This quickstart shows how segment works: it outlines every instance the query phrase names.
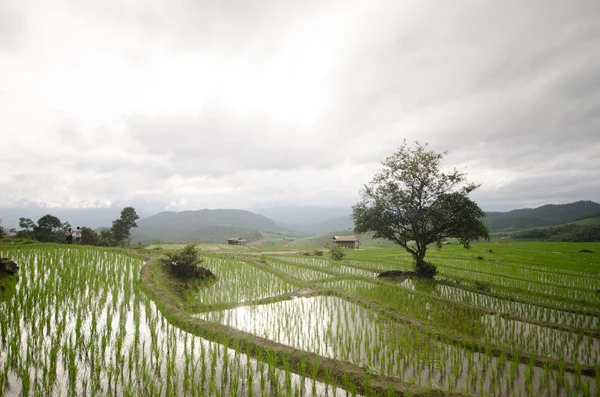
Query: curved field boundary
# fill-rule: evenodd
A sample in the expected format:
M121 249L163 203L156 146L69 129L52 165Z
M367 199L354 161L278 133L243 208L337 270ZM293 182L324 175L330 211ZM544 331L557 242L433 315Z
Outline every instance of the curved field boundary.
M458 394L451 394L439 390L427 389L401 382L397 379L371 374L365 369L349 363L328 358L312 353L303 351L220 324L203 320L189 316L176 301L174 294L164 288L165 286L155 280L154 274L162 271L161 267L156 265L156 261L151 261L142 267L140 271L140 282L146 292L155 302L157 307L169 322L182 330L229 347L262 361L268 361L283 369L328 383L334 382L341 387L369 396L462 396Z
M310 287L313 291L312 295L327 295L336 296L367 308L376 310L395 321L414 326L431 335L435 335L441 341L466 348L472 351L482 353L489 352L494 356L498 357L503 353L512 359L517 356L520 363L527 364L533 361L535 366L541 367L548 366L558 369L564 364L565 371L574 373L580 370L585 375L593 377L597 375L594 366L566 363L562 364L558 360L547 357L534 355L523 352L515 352L509 349L442 331L434 327L425 324L416 319L398 313L392 309L376 301L350 294L337 289L330 289L314 285L321 281L348 280L352 279L364 281L376 285L389 285L389 283L375 279L369 279L359 276L346 276L333 279L319 280L304 283L304 287ZM472 305L454 301L450 299L438 297L420 291L410 291L416 294L421 294L436 300L478 311L485 314L494 315L506 319L513 320L559 330L597 337L600 337L600 331L596 331L570 327L552 323L548 323L533 319L519 317ZM254 265L266 271L273 271L278 276L290 282L298 282L298 280L264 263L253 261ZM294 294L281 295L280 300L289 299L288 295ZM446 283L436 280L437 283L455 286L451 283ZM475 289L468 289L474 292L480 291ZM277 300L268 300L271 304ZM313 269L309 264L304 266Z
M486 314L495 315L506 319L518 321L554 329L588 335L598 338L600 338L600 331L573 327L533 319L526 317L515 316L507 313L503 313L495 310L450 299L418 291L410 291L416 294L422 294L430 298L435 300L460 306L479 311ZM485 293L475 288L471 288L467 286L456 284L440 280L432 280L439 284L445 285L488 296L509 301L515 302L567 312L592 316L596 316L598 313L579 310L570 309L535 303L508 297L503 295L485 292ZM377 285L386 285L386 282L375 279L370 279L359 276L341 276L330 279L314 280L311 282L317 284L317 283L353 279L360 280ZM303 265L304 267L313 269L310 265Z
M524 282L528 282L534 284L549 286L560 289L574 290L587 293L594 293L594 290L588 288L584 288L572 286L566 286L561 284L546 282L541 281L533 279L529 279L517 276L512 276L507 274L489 271L456 266L447 264L442 264L444 265L440 265L442 271L447 269L470 273L480 274L489 276L500 277L506 279Z
M379 313L395 321L413 326L428 334L435 336L440 341L465 348L473 352L484 353L499 357L503 354L508 358L512 360L518 357L518 361L523 364L528 364L532 362L535 366L540 367L556 369L563 369L567 372L575 373L580 372L584 375L592 377L596 377L596 370L594 366L560 362L561 361L552 358L530 354L523 352L517 352L492 344L478 341L458 335L446 333L428 325L424 324L417 320L400 314L393 310L375 301L344 292L340 290L325 290L320 294L335 296L370 309L375 310Z
M490 287L496 289L532 296L538 296L551 301L563 302L566 304L576 304L580 306L596 308L600 310L600 305L585 300L571 299L567 297L558 296L542 292L537 292L533 293L522 288L498 284L490 282ZM526 303L542 307L546 307L573 313L582 314L593 316L598 316L599 311L589 310L578 308L554 305L541 302L529 301L519 298L513 298L506 295L491 292L490 295L517 302ZM472 291L482 292L468 285L473 285L473 281L479 281L472 279L449 274L440 273L439 275L449 280L455 280L462 284L453 283L445 280L436 279L436 282L445 282L452 286L462 287L466 289L470 287ZM463 285L462 282L468 283L467 285Z
M558 275L564 275L572 277L589 278L600 280L600 277L592 271L565 269L556 270L558 269L554 266L549 266L545 264L529 263L522 263L520 258L507 258L503 257L492 259L477 260L472 257L457 257L445 255L440 255L436 254L434 258L436 259L445 259L451 261L460 261L465 263L465 264L477 261L478 265L482 262L489 265L493 264L502 265L503 268L513 268L519 270L519 271L526 270L538 273L548 273ZM519 265L512 262L513 260L519 260ZM494 253L494 255L501 255L501 253ZM483 255L490 255L484 252Z
M471 286L463 284L459 284L443 280L439 280L435 279L434 281L438 284L459 289L495 298L518 303L527 304L533 306L561 311L568 313L592 316L598 316L597 312L579 309L563 308L565 307L551 305L538 302L530 301L506 295L481 290ZM519 292L527 292L522 290L519 289ZM461 280L468 281L468 279L459 279Z
M526 317L522 317L479 306L457 301L447 298L441 297L424 292L416 291L411 291L411 293L424 295L434 300L465 307L469 309L478 311L484 314L493 315L509 320L518 321L553 329L591 336L596 338L600 338L600 330L594 330L583 328L570 327L565 325L542 321ZM317 280L313 283L347 280L358 280L377 285L388 285L384 281L366 279L358 276L352 277L338 277L334 279ZM457 287L451 283L435 280L436 283L453 287ZM462 288L475 293L480 293L482 292L474 288ZM485 295L501 299L505 299L501 296L497 296L492 293L486 293ZM557 310L571 312L571 311L553 307L548 307ZM590 313L583 313L592 316L597 315ZM531 304L528 302L524 301L518 303ZM544 307L541 304L536 306Z

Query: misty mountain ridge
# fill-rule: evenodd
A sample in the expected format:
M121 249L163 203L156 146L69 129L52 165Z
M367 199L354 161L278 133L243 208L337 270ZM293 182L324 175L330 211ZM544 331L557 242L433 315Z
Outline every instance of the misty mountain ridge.
M205 209L204 210L175 212L171 211L163 212L137 221L138 227L131 230L132 242L138 242L171 241L175 242L190 241L195 241L211 243L223 243L227 238L236 237L241 237L249 241L260 240L261 234L257 231L282 231L287 230L265 216L253 213L249 211L232 209L217 209L213 210Z
M287 232L293 230L308 234L319 234L342 230L352 234L354 224L348 209L340 207L289 207L276 207L273 211L281 219L293 220L304 219L318 219L319 222L283 225L266 216L244 210L233 209L191 210L178 212L170 211L163 212L138 220L138 227L132 229L132 242L177 241L223 242L230 237L242 237L252 242L261 239L259 231ZM597 216L600 211L600 204L592 201L579 201L566 204L549 204L534 208L518 209L506 212L487 212L483 221L492 233L509 232L537 227L554 226ZM113 220L119 217L120 209L73 209L35 208L34 211L22 208L0 209L0 217L5 228L18 226L18 217L30 218L35 221L47 213L57 216L62 222L69 221L72 225L91 226L110 226ZM331 217L326 218L327 208L332 209ZM349 212L344 216L338 216L344 210ZM295 209L301 209L297 215L293 213ZM285 211L291 212L283 217ZM314 208L314 213L309 215Z
M596 216L600 210L600 204L592 201L579 201L562 205L551 204L545 205L535 208L530 208L518 209L507 212L488 212L483 220L484 223L491 232L507 232L537 227L558 225L576 221Z
M535 208L530 208L518 209L506 212L486 212L483 222L491 232L507 232L526 229L535 227L559 225L565 223L577 221L588 218L596 217L600 211L600 204L592 201L578 201L573 203L563 204L551 204L545 205ZM316 234L325 233L336 230L346 230L353 231L354 225L352 217L349 213L348 215L308 225L297 226L297 230L301 231L305 233Z

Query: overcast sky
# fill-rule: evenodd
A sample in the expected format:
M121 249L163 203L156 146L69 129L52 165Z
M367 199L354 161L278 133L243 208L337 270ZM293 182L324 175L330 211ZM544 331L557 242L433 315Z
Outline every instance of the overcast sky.
M500 210L582 200L600 200L600 1L586 1L422 1L341 1L64 0L0 0L0 206L103 207L132 203L157 209L248 208L279 205L353 205L359 198L358 191L380 166L380 162L407 140L425 142L438 151L449 151L444 164L466 170L471 180L483 186L471 196L486 210Z

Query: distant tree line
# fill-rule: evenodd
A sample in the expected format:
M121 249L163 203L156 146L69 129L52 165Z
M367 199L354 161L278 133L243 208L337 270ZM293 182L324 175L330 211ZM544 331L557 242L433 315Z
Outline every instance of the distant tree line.
M49 242L60 243L65 242L65 231L72 226L69 222L63 222L55 216L48 214L41 217L36 223L28 218L19 218L19 230L11 229L7 232L0 224L0 238L5 238L9 234L17 238L30 239L42 242ZM130 244L131 240L130 228L137 227L136 221L139 217L133 207L126 207L121 211L120 218L113 221L111 228L102 229L99 233L88 227L81 227L82 237L82 243L87 245L102 246L125 246Z
M600 242L600 225L589 225L566 224L562 225L544 228L537 228L516 232L512 234L512 238L525 239L531 239L556 242Z

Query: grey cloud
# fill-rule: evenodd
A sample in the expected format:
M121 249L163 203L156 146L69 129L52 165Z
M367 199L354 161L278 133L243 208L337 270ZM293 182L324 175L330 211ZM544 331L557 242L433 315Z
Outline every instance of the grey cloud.
M168 119L137 117L130 119L129 129L133 136L150 154L167 156L173 171L186 175L211 175L218 176L241 170L287 170L308 165L314 167L325 167L335 163L335 159L324 155L327 148L328 139L316 140L314 134L305 135L305 132L274 124L259 118L232 118L225 114L219 114L206 117L184 117L176 119Z
M239 115L227 108L226 98L218 97L183 114L154 112L122 115L123 131L114 130L111 121L96 121L92 128L79 123L76 116L49 127L55 144L61 143L55 154L41 147L15 149L15 160L32 151L38 163L95 174L94 179L69 182L66 190L73 188L112 198L130 194L146 194L163 207L186 194L153 189L174 175L182 175L182 185L207 178L226 185L252 200L292 200L302 196L302 183L285 184L278 180L277 172L301 175L308 169L323 172L322 194L333 198L340 192L326 190L336 165L348 163L363 169L364 183L376 164L400 146L404 138L430 143L433 150L449 150L447 165L467 166L485 184L475 195L485 209L495 205L507 209L529 204L587 199L598 200L600 193L600 51L600 6L597 1L512 1L492 2L468 1L445 4L437 1L399 2L288 2L276 0L253 2L183 0L175 3L156 0L127 5L117 0L70 2L74 14L106 33L108 40L127 32L139 45L124 57L140 58L132 64L143 68L146 56L180 56L184 53L204 54L207 59L238 58L253 65L269 64L271 56L284 48L289 26L311 29L303 23L313 16L328 16L332 25L338 23L340 14L356 7L358 17L342 29L344 40L334 49L335 63L322 80L335 98L326 111L308 125L283 125L267 113ZM241 176L226 178L240 172L256 173L274 181L240 182ZM0 41L6 29L15 38L23 27L3 25L4 11L0 5ZM487 183L485 172L510 175L504 185ZM22 190L29 197L36 197L34 185ZM38 180L42 187L49 181Z

